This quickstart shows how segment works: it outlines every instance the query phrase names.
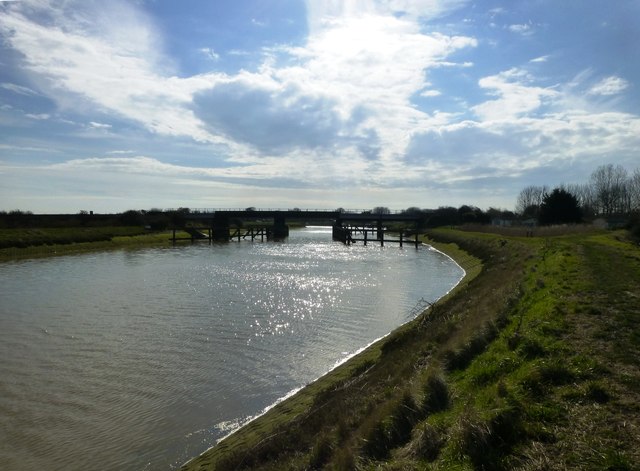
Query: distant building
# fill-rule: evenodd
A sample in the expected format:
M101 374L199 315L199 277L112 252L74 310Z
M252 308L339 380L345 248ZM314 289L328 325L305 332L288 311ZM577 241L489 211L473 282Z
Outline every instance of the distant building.
M501 218L493 218L491 222L492 226L507 227L511 227L513 224L513 220Z
M618 217L602 218L603 217L593 220L592 224L598 228L611 230L612 229L619 229L623 228L627 226L627 220L624 218Z

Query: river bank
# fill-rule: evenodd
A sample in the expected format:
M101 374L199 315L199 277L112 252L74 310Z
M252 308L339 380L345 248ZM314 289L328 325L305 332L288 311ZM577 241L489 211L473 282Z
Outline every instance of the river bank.
M103 227L36 228L0 229L0 261L4 261L53 256L104 250L141 247L170 245L171 231L150 231L141 226L109 226ZM187 233L179 232L177 237L188 237Z
M274 408L182 467L184 471L199 469L584 469L637 469L640 417L638 352L640 335L640 253L623 232L526 238L445 230L430 231L428 241L454 258L467 271L467 277L448 295L423 314Z

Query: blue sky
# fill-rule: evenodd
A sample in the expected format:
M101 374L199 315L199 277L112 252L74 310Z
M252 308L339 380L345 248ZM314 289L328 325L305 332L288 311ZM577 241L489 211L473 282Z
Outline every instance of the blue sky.
M318 1L268 0L257 1L151 0L0 0L0 210L18 209L46 213L185 207L335 208L410 207L434 208L444 205L513 208L519 191L529 185L584 183L598 166L611 163L633 170L640 167L640 1L569 0L495 1L440 0Z

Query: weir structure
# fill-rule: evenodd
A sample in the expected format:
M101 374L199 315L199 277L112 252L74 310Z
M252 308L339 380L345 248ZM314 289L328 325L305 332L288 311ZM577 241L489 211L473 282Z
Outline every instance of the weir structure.
M419 245L418 234L420 224L424 219L424 214L402 212L374 213L370 211L342 210L302 210L260 209L248 208L243 210L233 209L199 210L191 210L187 213L183 213L184 227L174 228L172 240L175 244L176 240L203 240L221 242L251 238L253 242L258 236L262 240L280 240L289 236L289 227L286 221L296 221L331 224L333 239L348 244L359 242L367 243L378 243L382 246L388 243ZM176 229L186 230L191 236L184 238L176 238ZM389 229L388 225L394 223L405 223L403 229ZM398 238L390 237L388 233L399 234ZM250 227L243 229L245 221Z

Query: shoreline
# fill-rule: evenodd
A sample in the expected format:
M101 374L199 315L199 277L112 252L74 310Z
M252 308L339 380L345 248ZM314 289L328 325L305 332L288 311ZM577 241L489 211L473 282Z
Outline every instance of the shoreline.
M428 312L441 300L448 296L464 281L468 282L471 278L467 278L467 270L450 255L435 247L434 245L440 245L436 242L432 240L433 244L422 242L424 248L438 252L444 255L452 261L461 269L463 273L454 286L427 307L418 313L412 318L407 320L388 333L374 340L352 353L341 359L337 360L331 368L310 382L293 389L283 396L277 399L271 404L255 415L244 418L237 419L233 422L240 424L226 435L217 440L215 444L208 448L198 455L190 458L181 465L180 469L184 469L191 462L204 454L208 453L227 439L253 422L259 420L270 411L277 406L293 397L304 390L311 385L322 380L326 376L332 373L332 372L353 360L364 352L390 336L397 330L416 320L420 315L428 315ZM467 253L461 259L461 263L467 265L470 259ZM448 248L455 253L453 247Z
M602 469L633 470L640 459L637 442L640 438L640 370L637 341L640 336L640 306L635 302L640 295L640 250L625 231L529 237L440 229L429 231L425 241L453 258L468 274L460 283L429 309L257 418L182 466L181 471L225 469L519 469L526 471L561 468L595 471Z
M194 463L205 456L216 452L219 447L224 448L224 442L262 419L273 410L279 407L286 408L286 402L294 400L298 394L303 395L310 390L327 387L327 383L331 384L334 380L334 374L339 377L341 372L336 371L342 368L347 369L357 368L361 360L361 354L365 359L367 351L382 349L383 341L403 329L407 328L419 318L426 315L440 302L451 296L464 284L468 283L480 273L482 262L453 244L440 243L426 238L421 245L429 250L434 250L444 255L456 264L461 269L463 273L459 280L448 291L411 319L399 325L395 329L365 345L343 359L339 360L326 372L307 384L294 389L268 406L255 416L248 418L240 426L221 438L213 445L198 455L187 460L179 469L185 471L201 468L199 464L194 467Z
M77 242L30 245L26 247L8 247L0 249L0 263L69 255L112 250L152 247L165 247L169 248L173 245L170 240L171 231L165 231L145 233L140 230L130 235L122 234L109 235L107 239L82 241ZM183 245L191 242L185 241L175 245ZM189 234L184 233L185 237Z

